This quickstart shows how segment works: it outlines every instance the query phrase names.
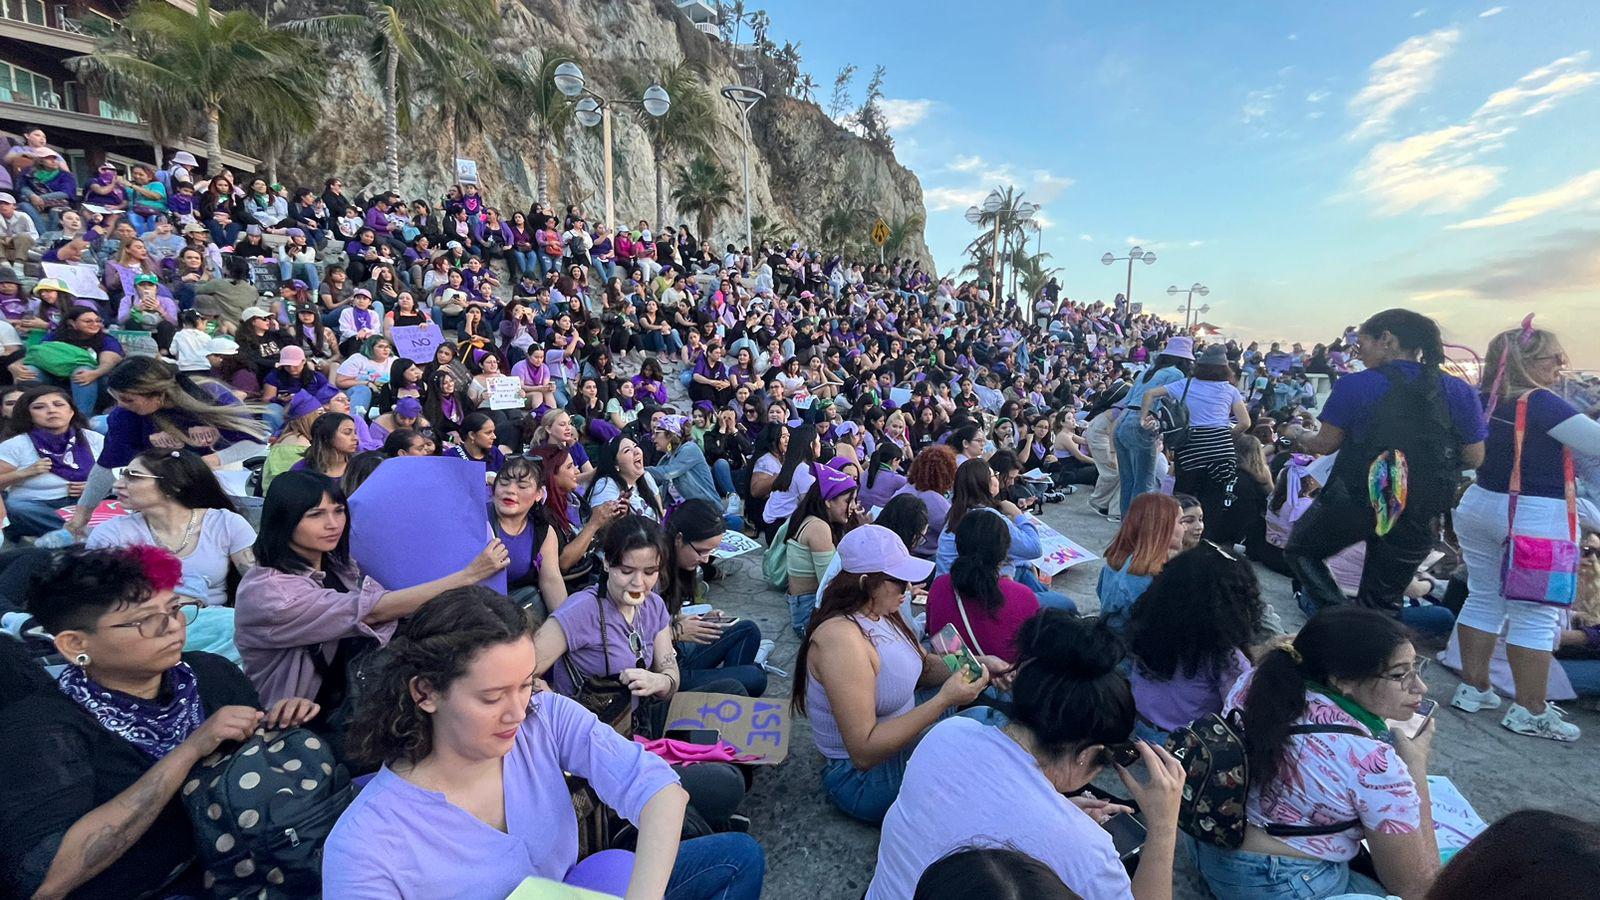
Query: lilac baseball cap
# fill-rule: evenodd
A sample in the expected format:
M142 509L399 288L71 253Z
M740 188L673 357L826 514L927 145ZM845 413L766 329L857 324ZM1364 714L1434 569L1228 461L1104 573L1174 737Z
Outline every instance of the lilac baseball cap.
M839 543L837 553L842 571L852 574L865 574L882 573L905 582L914 583L926 580L933 572L934 562L911 556L901 538L885 527L870 524L857 527L846 534Z

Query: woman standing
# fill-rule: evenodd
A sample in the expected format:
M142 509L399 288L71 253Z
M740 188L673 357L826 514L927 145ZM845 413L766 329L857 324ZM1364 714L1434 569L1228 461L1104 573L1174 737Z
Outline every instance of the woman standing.
M102 435L90 429L65 389L53 386L28 387L16 401L8 425L14 436L0 443L0 488L5 488L5 510L9 520L7 538L36 537L62 528L64 523L56 511L72 505L83 490L105 441Z
M1564 623L1560 607L1507 598L1502 591L1501 566L1509 533L1561 540L1580 538L1575 517L1593 526L1600 517L1587 500L1573 500L1571 454L1600 455L1600 426L1549 388L1558 383L1567 356L1555 334L1533 327L1530 320L1523 328L1502 332L1490 342L1483 378L1483 401L1489 412L1489 432L1475 484L1463 495L1453 520L1468 570L1468 595L1458 619L1463 681L1451 703L1467 713L1498 708L1501 701L1489 682L1489 665L1498 637L1508 622L1506 650L1517 696L1500 724L1516 733L1572 742L1581 737L1578 725L1565 721L1557 707L1546 703L1548 671ZM1518 490L1514 518L1509 496ZM1345 385L1360 375L1340 380Z
M1171 338L1161 353L1141 376L1134 380L1120 407L1122 411L1113 434L1121 495L1118 513L1125 517L1135 497L1157 489L1156 460L1159 427L1154 419L1131 411L1143 408L1143 398L1146 392L1185 380L1192 369L1194 357L1192 339L1185 336Z
M147 450L124 468L114 490L116 498L131 514L110 519L93 529L86 543L89 549L155 544L178 558L186 581L195 579L206 588L203 600L208 607L229 604L228 575L244 572L256 564L253 549L257 534L198 456L185 450Z
M1204 349L1193 367L1193 375L1183 381L1146 390L1141 398L1140 417L1150 419L1156 402L1162 398L1173 398L1184 404L1188 410L1190 426L1187 441L1175 451L1175 490L1199 498L1208 520L1221 521L1229 484L1237 477L1238 461L1233 447L1234 436L1248 430L1251 420L1244 399L1232 382L1234 377L1222 346L1215 345Z
M899 611L910 586L928 579L933 565L911 556L898 536L883 527L868 525L855 529L841 541L842 571L832 582L807 627L796 662L797 674L791 705L794 713L809 718L817 748L826 759L822 777L822 790L837 808L854 818L874 824L882 821L897 797L913 746L924 731L950 711L972 702L990 683L988 668L973 680L952 673L941 661L923 650ZM914 697L918 687L938 688L933 697L919 704Z

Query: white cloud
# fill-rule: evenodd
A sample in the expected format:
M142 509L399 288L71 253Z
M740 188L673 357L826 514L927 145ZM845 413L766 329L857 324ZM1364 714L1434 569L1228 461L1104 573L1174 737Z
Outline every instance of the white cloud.
M1460 36L1460 30L1452 27L1409 38L1371 65L1368 83L1349 102L1349 111L1362 119L1351 134L1351 138L1359 138L1382 132L1398 112L1431 88L1440 64L1451 51Z
M1420 18L1428 12L1427 8L1420 8L1411 13L1411 18L1415 19Z
M933 101L929 99L914 99L884 98L881 102L886 124L891 131L899 131L914 126L926 118L933 106Z
M969 156L959 155L945 167L950 171L957 172L972 172L979 171L984 165L984 161L980 156L974 155Z
M1520 222L1546 214L1586 203L1600 197L1600 168L1577 176L1549 190L1508 200L1502 203L1485 215L1447 226L1452 230L1461 230L1494 227Z
M1059 176L1042 169L1035 169L1031 174L1031 185L1028 189L1028 199L1035 202L1046 203L1054 199L1074 183L1074 179L1064 176Z
M1084 233L1079 235L1079 240L1086 242L1092 242L1095 240L1092 234Z
M1297 41L1299 37L1298 33L1291 33L1287 36L1287 40L1292 41Z
M1034 215L1033 219L1039 226L1043 230L1049 231L1055 228L1057 222L1042 210Z
M1489 18L1498 15L1504 11L1506 7L1500 6L1494 6L1480 13L1478 18Z
M1482 157L1503 147L1506 138L1516 130L1515 120L1549 110L1561 99L1600 82L1600 72L1580 70L1588 54L1576 54L1534 70L1518 80L1513 87L1495 93L1463 122L1375 145L1354 174L1358 190L1374 202L1377 214L1391 217L1414 209L1428 213L1459 212L1499 187L1501 168L1485 164Z
M1154 242L1131 235L1125 238L1125 243L1131 247L1134 246L1142 246L1148 244L1153 246Z
M935 211L962 210L982 202L989 191L981 187L975 188L949 187L929 187L924 190L924 200L929 209Z
M1271 112L1279 90L1275 87L1250 91L1245 100L1240 113L1242 121L1247 124L1253 124L1267 117Z
M1320 103L1331 95L1329 90L1314 90L1307 94L1305 98L1306 102L1314 104Z
M1192 240L1188 242L1188 246L1192 248L1196 248L1205 245L1206 242L1203 240Z

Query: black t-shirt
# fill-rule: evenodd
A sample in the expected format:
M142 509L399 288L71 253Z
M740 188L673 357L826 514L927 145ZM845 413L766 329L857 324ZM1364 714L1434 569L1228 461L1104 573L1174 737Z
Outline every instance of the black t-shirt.
M58 691L45 690L4 708L0 719L0 825L0 869L5 880L5 895L29 896L38 888L68 829L83 816L117 796L144 775L155 763L131 744L107 731L89 714ZM179 875L195 879L195 894L201 893L191 865L196 858L193 831L179 795L175 794L142 837L111 865L73 893L72 897L128 900L162 888ZM261 706L258 694L241 670L225 658L207 653L184 653L183 660L195 671L206 716L227 705Z

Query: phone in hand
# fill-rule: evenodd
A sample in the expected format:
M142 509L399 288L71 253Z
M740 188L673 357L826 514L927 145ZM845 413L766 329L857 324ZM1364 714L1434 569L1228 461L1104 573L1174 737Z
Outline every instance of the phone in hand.
M1421 702L1417 711L1410 719L1401 722L1389 721L1390 729L1410 739L1415 738L1438 707L1437 702L1431 699L1425 698Z
M1103 823L1103 828L1110 833L1119 859L1126 860L1136 855L1141 851L1147 835L1147 828L1135 816L1128 813L1120 813Z
M967 681L975 681L982 677L983 667L965 644L953 622L945 626L932 640L933 649L943 660L953 673L961 672Z
M721 625L725 627L733 625L740 621L738 617L729 616L725 614L706 614L701 616L702 621L708 623Z
M664 733L665 738L691 744L704 745L716 745L721 739L720 730L714 729L690 729L667 729Z

